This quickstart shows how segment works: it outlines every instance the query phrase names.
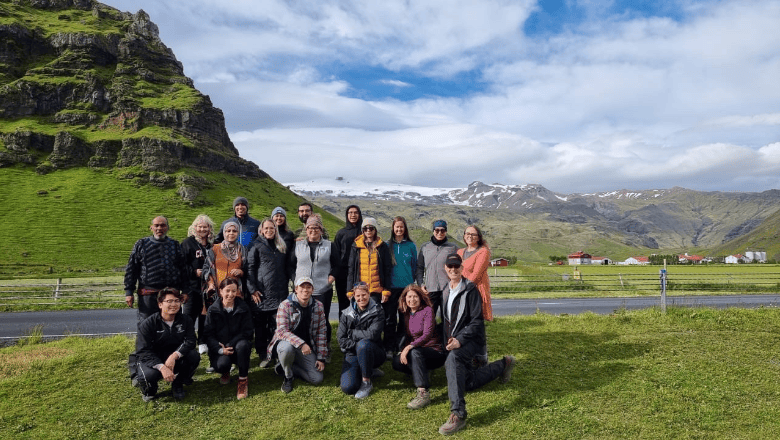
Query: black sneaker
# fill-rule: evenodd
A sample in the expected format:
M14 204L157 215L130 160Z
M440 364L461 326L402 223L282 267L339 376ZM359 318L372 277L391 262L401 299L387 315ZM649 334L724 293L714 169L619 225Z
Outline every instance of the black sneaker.
M290 393L293 389L293 385L294 377L288 378L285 377L283 383L281 387L281 389L285 394Z
M179 384L172 387L172 394L175 400L182 400L186 395L182 385L180 384Z

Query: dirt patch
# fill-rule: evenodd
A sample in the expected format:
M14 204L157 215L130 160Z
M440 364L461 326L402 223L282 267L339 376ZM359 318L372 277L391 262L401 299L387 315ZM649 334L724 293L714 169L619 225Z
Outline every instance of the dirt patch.
M15 351L12 353L0 353L0 380L20 375L30 369L35 363L55 359L63 358L73 352L69 349L41 346L22 350Z

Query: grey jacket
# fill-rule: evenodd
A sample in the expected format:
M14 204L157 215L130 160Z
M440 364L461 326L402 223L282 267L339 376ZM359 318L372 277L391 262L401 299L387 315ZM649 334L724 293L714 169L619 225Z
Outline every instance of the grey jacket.
M438 246L430 240L420 247L417 262L417 267L415 279L418 285L423 285L430 291L442 291L449 281L444 266L448 256L457 252L458 248L454 243L447 241Z

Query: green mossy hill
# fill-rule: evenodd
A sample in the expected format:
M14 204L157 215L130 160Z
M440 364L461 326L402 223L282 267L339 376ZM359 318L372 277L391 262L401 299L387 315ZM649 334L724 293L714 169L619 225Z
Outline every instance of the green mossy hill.
M149 173L139 169L93 170L83 167L56 171L42 176L27 166L3 169L0 176L0 223L10 235L0 242L0 278L101 275L122 273L135 240L150 234L149 226L154 215L166 215L170 222L170 236L180 241L186 238L188 228L198 214L206 213L218 224L232 215L232 202L236 196L245 196L250 202L250 215L261 220L269 216L274 207L282 205L288 212L288 224L295 230L301 227L295 210L302 199L271 178L247 179L222 173L183 169L175 174ZM314 211L322 214L326 228L332 237L344 223L317 207ZM195 192L194 202L185 202L180 195L185 191Z
M222 111L212 106L210 99L194 88L191 80L184 75L183 66L159 38L157 27L143 10L133 14L120 11L92 0L0 0L0 167L20 163L36 166L39 174L72 167L87 166L94 168L140 167L149 172L175 173L181 166L209 171L221 171L257 178L268 177L256 165L240 158L227 133Z

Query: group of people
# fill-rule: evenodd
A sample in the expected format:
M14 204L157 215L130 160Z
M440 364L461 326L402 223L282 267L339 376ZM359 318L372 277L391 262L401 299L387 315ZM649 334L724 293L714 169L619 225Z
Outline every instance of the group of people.
M489 277L490 250L478 226L468 225L463 236L465 249L448 240L446 221L434 221L431 238L417 250L404 217L394 217L388 242L380 238L376 219L363 216L359 206L350 204L345 213L346 224L330 242L320 215L314 214L310 203L302 203L297 210L303 228L293 233L283 207L276 207L268 218L258 221L250 216L248 199L238 196L233 203L234 216L224 221L217 232L209 216L197 215L181 245L168 236L168 220L157 216L150 227L153 235L140 239L133 247L125 273L126 304L131 308L138 293L138 338L129 365L134 384L141 388L144 401L155 399L160 379L170 383L174 399L185 398L183 386L191 384L202 354L208 354L210 364L206 371L220 374L220 384L230 384L233 364L238 371L237 399L248 397L248 373L253 340L262 368L271 367L282 377L282 392L291 393L296 378L315 385L322 383L326 366L331 360L332 329L329 318L335 284L339 315L337 343L343 355L340 383L341 391L362 400L373 391L373 378L385 375L379 368L388 359L394 369L410 375L418 393L406 406L419 410L430 403L430 371L445 366L451 415L438 431L449 435L463 428L467 417L464 394L497 378L508 382L516 362L511 355L488 364L484 321L492 320Z

